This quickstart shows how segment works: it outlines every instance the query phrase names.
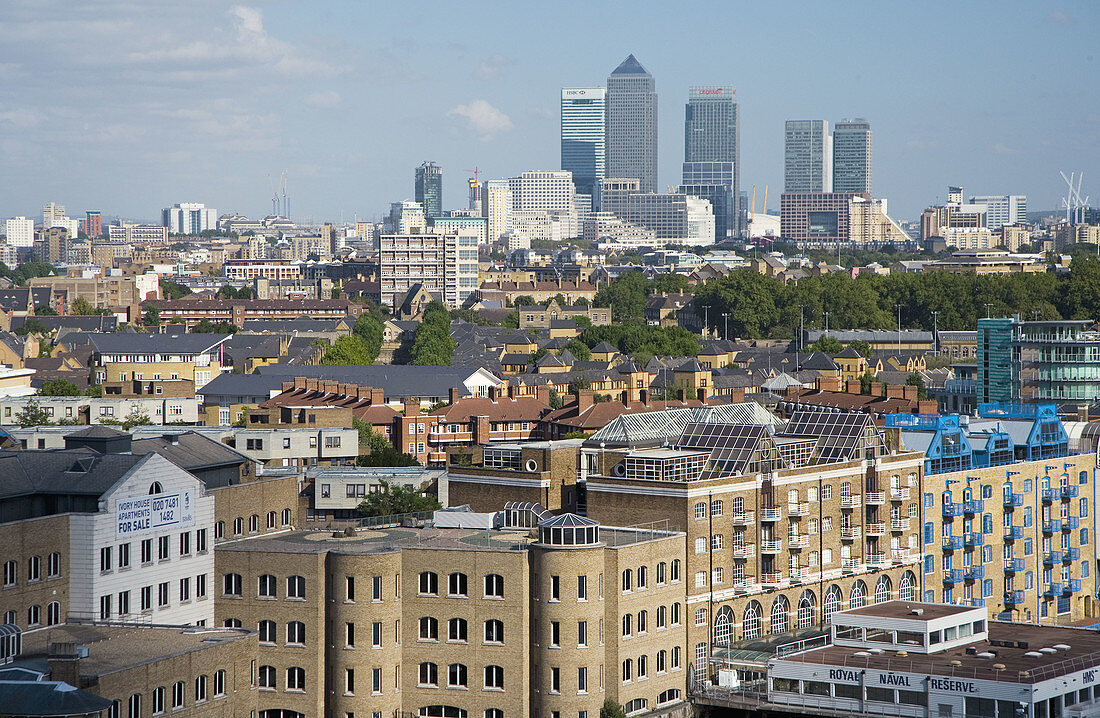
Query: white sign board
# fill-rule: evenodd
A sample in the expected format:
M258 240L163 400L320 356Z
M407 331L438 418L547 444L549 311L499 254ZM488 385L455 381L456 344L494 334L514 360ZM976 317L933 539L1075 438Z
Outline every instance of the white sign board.
M158 494L136 498L119 500L117 506L116 536L125 537L155 531L162 528L172 526L186 527L194 524L194 496L192 490L184 490L176 493Z

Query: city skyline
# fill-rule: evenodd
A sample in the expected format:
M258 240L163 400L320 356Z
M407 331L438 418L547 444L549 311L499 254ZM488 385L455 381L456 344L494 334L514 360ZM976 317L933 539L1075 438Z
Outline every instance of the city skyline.
M397 8L335 4L313 14L302 3L258 8L203 1L187 8L138 7L106 2L90 7L58 2L48 14L38 3L8 4L0 12L11 39L0 51L3 103L0 160L8 170L0 186L1 216L33 216L45 201L62 202L80 217L87 208L138 219L155 219L160 208L182 199L261 217L270 207L269 177L288 169L288 191L297 216L325 219L379 218L393 201L409 198L408 172L427 156L448 170L443 191L450 197L465 197L465 168L482 167L484 177L501 178L559 167L559 90L569 86L595 86L630 52L652 73L664 98L660 111L659 189L680 182L682 108L691 85L728 81L737 87L743 122L742 189L779 195L783 170L783 124L786 119L866 117L875 129L875 196L889 197L894 215L913 220L922 208L943 200L943 186L960 183L981 194L1027 194L1030 208L1057 210L1064 188L1057 171L1086 171L1085 194L1100 158L1100 145L1090 128L1100 116L1100 102L1062 68L1076 64L1086 71L1099 60L1088 52L1088 29L1096 26L1097 8L1082 2L1042 8L1017 3L992 16L977 7L868 8L834 11L808 6L795 15L778 8L709 6L706 17L645 3L629 16L598 7L567 42L554 32L521 37L505 30L538 21L551 28L572 16L566 7L557 20L522 7L480 17L477 27L460 9L442 6L416 16L427 32L469 31L466 40L443 43L430 59L395 41L364 48L354 28L396 21ZM933 41L904 30L933 12L951 13L953 20ZM966 29L977 23L1004 41L979 55L966 40ZM125 50L92 57L72 42L78 36ZM939 66L984 77L964 91ZM736 27L760 28L734 43L718 42L736 18ZM629 40L611 45L599 41L613 22ZM820 32L839 40L821 55ZM884 22L898 30L880 35L865 31ZM776 28L782 28L784 53L774 53ZM1025 55L1011 50L1026 40L1033 50ZM1034 112L1020 112L1020 98L1032 101ZM1057 103L1062 112L1044 111L1046 103Z

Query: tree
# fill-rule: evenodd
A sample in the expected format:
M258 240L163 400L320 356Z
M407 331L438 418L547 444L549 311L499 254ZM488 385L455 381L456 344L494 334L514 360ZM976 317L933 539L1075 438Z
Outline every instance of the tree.
M625 718L625 713L622 707L617 702L610 698L606 698L599 712L599 718Z
M84 394L77 385L63 378L59 378L44 382L40 388L38 393L42 396L80 396Z
M83 297L77 297L70 307L72 314L82 316L97 314L98 312L94 306Z
M450 366L456 343L450 336L450 318L446 307L438 301L433 301L426 307L423 318L418 328L411 352L413 365Z
M188 294L192 293L189 288L162 278L159 282L161 293L164 297L174 300L179 299Z
M57 316L58 313L51 307L47 305L36 305L34 311L35 315L44 316Z
M569 392L575 396L579 395L579 392L591 388L591 382L587 379L583 377L576 377L569 382Z
M906 385L916 386L918 399L927 399L927 391L925 387L923 378L919 372L913 372L906 379Z
M320 363L327 365L361 365L373 363L375 357L371 357L364 342L359 336L353 335L340 337L330 344L322 356Z
M358 511L365 517L383 516L426 511L433 511L441 508L441 504L433 497L426 495L418 490L390 482L382 478L380 482L380 490L367 495L358 507Z
M149 305L148 309L144 313L142 322L144 326L150 327L159 326L160 322L160 309L155 305Z
M833 355L837 354L843 350L844 346L840 341L832 337L824 336L817 341L806 346L805 350L811 352L821 352L829 355Z
M16 413L14 418L21 428L26 428L52 424L52 416L44 409L40 407L38 401L32 398L27 401L22 410Z
M860 376L860 393L866 395L871 395L871 385L874 380L874 376L869 369Z
M853 349L860 353L865 358L869 359L873 357L874 351L870 344L868 342L861 340L853 340L848 345L848 347Z
M513 307L533 306L537 304L537 303L533 297L529 295L518 295L512 302Z
M357 319L352 332L362 343L369 361L362 362L368 364L373 363L380 353L383 340L384 324L380 316L372 312L364 312Z
M549 388L549 405L551 409L559 409L563 407L564 403L559 393L553 388Z
M48 333L49 330L39 321L31 317L32 318L27 318L24 324L15 330L16 335L25 336L29 334L33 334L40 335Z

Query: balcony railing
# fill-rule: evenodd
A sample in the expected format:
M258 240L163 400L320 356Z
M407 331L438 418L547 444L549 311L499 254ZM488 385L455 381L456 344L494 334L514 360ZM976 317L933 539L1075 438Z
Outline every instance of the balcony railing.
M1059 550L1053 550L1043 554L1043 563L1046 565L1053 565L1061 563L1063 559L1063 552Z
M911 494L911 489L907 487L892 487L890 491L890 497L891 501L909 501Z
M760 552L763 554L775 554L782 551L782 541L778 540L773 541L760 541Z
M1060 583L1051 583L1046 589L1044 593L1048 596L1061 596L1064 592L1064 588L1063 584L1059 582Z
M866 505L883 505L886 501L886 494L883 490L879 492L867 492L865 501Z
M965 569L965 576L966 580L981 580L984 576L984 566L980 565L973 565Z
M1043 533L1056 533L1061 531L1062 525L1061 519L1052 519L1043 521Z
M1014 573L1022 571L1025 569L1025 559L1021 558L1009 558L1004 560L1004 571L1007 573Z
M859 508L862 504L860 495L847 495L845 496L841 496L840 503L842 509L852 509Z
M868 565L883 565L888 563L887 557L885 553L868 553L866 557Z
M917 560L918 556L915 552L910 551L906 549L891 549L891 558L894 563L908 563Z
M840 530L841 534L841 539L847 541L857 540L861 538L862 531L860 526L842 526Z
M788 535L788 545L789 549L799 549L806 548L809 544L809 536L804 534L800 535Z
M768 586L772 586L781 584L783 580L783 574L778 572L761 573L761 584Z
M969 514L981 513L984 509L984 501L980 499L971 499L963 502L963 507L964 513Z
M1004 596L1005 603L1008 605L1016 605L1024 603L1025 599L1023 590L1013 590L1011 591L1005 591Z
M942 550L949 551L961 550L963 547L963 536L946 536L942 538Z
M1078 487L1075 485L1060 486L1060 498L1063 500L1068 500L1078 496Z
M739 593L746 593L753 590L753 581L751 577L743 577L733 580L733 588Z
M1081 591L1081 579L1069 579L1068 584L1066 587L1066 592L1076 593Z
M781 520L782 516L782 509L779 507L767 507L760 510L760 515L761 521L767 521L772 522Z
M1071 516L1063 519L1062 522L1062 531L1069 531L1079 529L1080 521L1079 517Z
M805 516L809 514L809 503L805 502L800 503L794 503L788 504L788 516Z
M1041 492L1042 501L1047 503L1051 502L1056 499L1056 495L1060 492L1056 489L1044 488Z
M734 526L745 526L755 524L755 513L750 511L751 512L744 512L732 514L731 521Z
M972 532L965 534L964 544L968 547L976 547L984 545L984 535L979 532Z
M910 530L910 518L891 518L891 532L902 532Z
M860 557L842 557L841 562L842 571L851 572L858 570L862 563Z
M731 555L735 558L743 559L752 558L755 556L755 544L744 544L731 547Z
M944 583L961 583L964 579L964 573L963 569L945 569L943 572L943 579Z
M961 516L963 512L961 503L948 503L944 502L942 509L942 514L944 518L952 518Z
M802 567L794 568L789 569L789 579L793 582L798 582L805 581L809 574L808 568Z
M1009 526L1004 528L1004 535L1003 537L1005 541L1012 541L1021 540L1024 535L1024 527L1020 526Z
M972 598L968 600L964 599L964 605L968 604L971 607L985 607L985 598Z
M1023 494L1015 493L1004 493L1004 507L1007 508L1019 507L1023 506Z
M884 522L875 522L866 524L866 534L869 536L880 536L884 535L886 530Z
M1067 563L1076 561L1080 559L1080 548L1072 547L1064 550L1063 558L1062 560Z

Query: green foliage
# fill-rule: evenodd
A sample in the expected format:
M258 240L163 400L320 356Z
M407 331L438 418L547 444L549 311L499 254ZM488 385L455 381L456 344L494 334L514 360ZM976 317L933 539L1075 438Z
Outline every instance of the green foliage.
M550 388L549 393L549 405L551 409L561 409L564 405L563 400L558 392L554 388Z
M44 382L40 388L38 394L44 396L80 396L85 393L75 384L63 378L59 378Z
M550 353L549 350L544 347L539 347L530 355L528 361L529 365L533 367L534 365L546 355Z
M804 351L809 352L821 352L830 355L834 355L843 350L844 346L841 342L833 337L826 336L821 338L817 341L805 346Z
M330 344L322 356L320 363L326 365L352 365L371 364L377 356L377 352L372 356L369 351L365 341L357 335L353 335L340 337Z
M14 416L15 421L20 427L25 428L52 424L52 417L45 409L41 408L37 400L32 398L27 401L23 408L18 412Z
M149 305L148 309L144 312L142 320L143 325L149 327L159 326L160 322L160 311L158 307L154 305Z
M578 315L573 318L577 326L583 329L593 326L591 319L587 316L582 316Z
M869 359L873 357L874 351L870 344L868 342L861 340L854 340L848 344L848 347L853 349L860 353L865 358Z
M454 320L461 320L470 323L482 326L488 326L493 324L482 316L475 310L471 309L463 309L461 308L450 311L450 318ZM516 326L518 327L518 322Z
M363 363L372 364L380 353L383 340L384 322L380 315L369 311L361 314L357 319L353 329L353 335L361 341L370 360Z
M650 355L696 356L700 349L698 336L681 327L656 327L647 325L639 321L589 327L578 336L579 340L591 348L604 341L617 347L620 352L633 355L642 353Z
M47 305L36 305L35 309L34 311L35 315L44 316L57 316L58 313L51 307Z
M39 321L33 317L27 319L22 326L15 330L16 335L25 336L29 334L43 335L48 333L49 330Z
M191 333L235 334L240 330L236 325L225 322L213 323L208 318L204 318L190 329Z
M565 348L567 350L579 361L591 361L591 352L589 347L577 338L573 338L568 341Z
M70 306L70 312L74 315L80 316L103 315L109 315L110 311L105 308L99 308L94 306L83 297L78 297Z
M7 278L17 285L22 286L26 284L28 279L39 277L49 276L55 273L55 268L52 264L45 262L31 261L19 265L13 270L0 263L0 276Z
M217 298L231 300L236 299L247 300L253 298L253 290L249 287L242 287L238 289L228 284L220 287L216 295Z
M432 301L425 310L424 317L419 326L411 352L413 365L450 366L456 344L449 334L450 326L449 314L445 306L437 301Z
M569 388L569 392L575 396L577 396L581 390L591 389L591 382L587 379L583 377L578 377L571 380L568 386Z
M165 279L160 279L159 284L162 296L168 299L175 300L192 293L189 288Z
M860 393L866 395L871 395L871 384L874 380L874 376L870 370L866 370L860 377Z
M83 393L85 396L92 397L103 397L103 392L101 384L94 384L88 386Z
M599 714L599 718L625 718L625 713L622 707L611 698L606 698L601 708Z
M502 327L519 328L519 311L514 310L506 315L506 316L502 323Z
M593 432L586 432L578 430L576 431L569 432L563 437L566 439L583 439L587 438L592 435Z
M149 425L151 422L150 416L144 410L134 405L125 419L104 419L100 420L99 424L121 427L124 431L129 431L137 426Z
M593 301L594 307L611 307L613 321L643 320L646 303L646 296L649 283L641 271L632 271L621 275L613 282L602 287L596 294Z
M906 385L916 386L917 388L918 399L927 399L927 391L925 387L923 378L919 372L913 372L906 379Z
M574 303L574 306L583 307L588 307L589 305L587 298L583 297L578 297Z
M529 295L519 295L512 301L512 306L517 307L530 306L537 305L537 303L533 297Z
M358 455L356 462L357 466L373 466L377 467L394 466L415 466L420 464L414 456L400 451L382 434L374 433L369 425L358 419L353 419L353 427L359 431L360 451L365 447L368 453ZM401 513L399 512L383 512L387 513Z

